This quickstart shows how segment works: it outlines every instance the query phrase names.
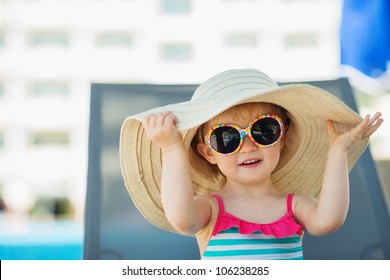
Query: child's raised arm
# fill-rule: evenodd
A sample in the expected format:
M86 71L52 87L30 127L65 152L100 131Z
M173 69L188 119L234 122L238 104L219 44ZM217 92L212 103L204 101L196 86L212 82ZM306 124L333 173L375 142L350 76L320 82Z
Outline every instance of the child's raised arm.
M379 127L383 121L380 117L381 113L377 113L372 116L366 115L363 121L351 130L344 133L337 132L332 121L328 120L327 123L329 139L329 147L328 154L320 197L318 202L308 196L302 195L297 196L296 202L295 213L298 220L304 228L310 233L314 235L321 235L333 232L339 228L344 222L346 218L349 206L349 183L347 159L347 153L356 143L372 135Z
M163 112L163 113L148 115L143 121L143 125L147 134L150 139L161 148L162 156L162 168L161 191L162 202L165 214L171 225L178 231L184 234L193 235L205 226L210 219L211 211L211 206L207 200L199 199L194 197L190 173L189 160L184 148L182 135L176 128L177 118L170 112Z

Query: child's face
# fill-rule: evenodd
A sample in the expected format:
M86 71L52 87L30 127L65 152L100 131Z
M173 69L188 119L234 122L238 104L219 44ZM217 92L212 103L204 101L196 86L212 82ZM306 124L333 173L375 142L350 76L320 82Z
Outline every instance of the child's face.
M221 155L212 150L204 143L198 144L198 151L212 164L217 164L220 170L227 177L227 183L232 182L247 184L254 184L259 183L264 180L269 180L278 163L280 156L280 151L283 145L282 140L270 147L263 148L256 145L250 140L248 136L245 136L242 146L236 153L229 155ZM253 119L265 114L278 114L269 104L251 104L251 106L245 105L237 106L230 109L208 123L212 126L219 123L232 123L237 125L241 128L246 128Z

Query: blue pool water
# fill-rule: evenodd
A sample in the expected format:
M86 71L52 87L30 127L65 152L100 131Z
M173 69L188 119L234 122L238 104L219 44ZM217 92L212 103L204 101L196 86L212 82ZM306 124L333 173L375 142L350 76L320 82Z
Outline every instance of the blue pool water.
M0 260L77 260L82 259L83 229L82 226L72 221L40 221L30 222L16 225L7 223L3 220L0 220Z

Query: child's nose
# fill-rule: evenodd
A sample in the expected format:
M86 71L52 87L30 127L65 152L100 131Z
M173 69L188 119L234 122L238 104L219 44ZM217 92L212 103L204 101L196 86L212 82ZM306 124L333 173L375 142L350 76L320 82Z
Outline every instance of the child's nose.
M250 152L254 151L258 149L258 146L253 143L248 136L245 136L243 142L241 149L242 152Z

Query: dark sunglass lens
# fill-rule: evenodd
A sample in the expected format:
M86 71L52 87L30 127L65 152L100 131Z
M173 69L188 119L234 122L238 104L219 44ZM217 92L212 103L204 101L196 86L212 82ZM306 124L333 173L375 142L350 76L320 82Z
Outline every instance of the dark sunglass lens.
M216 151L220 153L226 154L234 152L239 146L240 142L240 135L237 129L231 127L225 126L227 127L221 127L217 128L211 133L210 137L210 141L212 148Z
M278 121L276 119L272 118L264 118L259 120L254 123L251 130L251 134L255 141L262 145L269 145L275 142L279 139L281 132L281 128Z

